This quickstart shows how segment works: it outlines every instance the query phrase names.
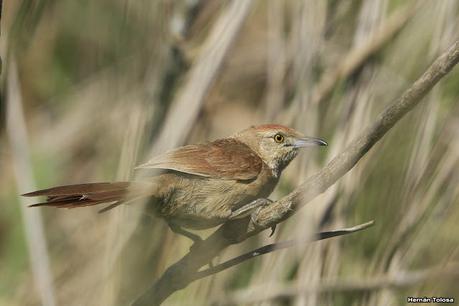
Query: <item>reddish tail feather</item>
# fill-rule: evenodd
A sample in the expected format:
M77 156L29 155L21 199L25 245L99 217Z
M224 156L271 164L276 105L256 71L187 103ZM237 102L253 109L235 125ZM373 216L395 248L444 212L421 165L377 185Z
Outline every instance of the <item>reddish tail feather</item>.
M47 189L40 190L24 194L22 195L27 197L42 196L47 196L47 201L30 205L29 207L46 206L51 206L61 208L73 208L97 205L104 203L109 203L110 205L100 210L99 212L104 212L126 202L152 195L152 188L151 184L138 182L115 182L113 183L103 182L101 183L93 183L59 186Z

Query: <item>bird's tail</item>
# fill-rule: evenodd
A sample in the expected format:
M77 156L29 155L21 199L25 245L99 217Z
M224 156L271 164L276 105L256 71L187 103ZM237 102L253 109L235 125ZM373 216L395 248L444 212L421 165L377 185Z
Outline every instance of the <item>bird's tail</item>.
M46 201L30 205L30 207L43 206L51 206L61 208L73 208L91 206L106 203L111 204L98 212L103 212L111 209L121 204L143 198L151 196L155 193L155 184L144 182L102 182L100 183L91 183L71 185L59 186L47 189L40 190L24 194L22 195L28 197L43 196L47 196Z

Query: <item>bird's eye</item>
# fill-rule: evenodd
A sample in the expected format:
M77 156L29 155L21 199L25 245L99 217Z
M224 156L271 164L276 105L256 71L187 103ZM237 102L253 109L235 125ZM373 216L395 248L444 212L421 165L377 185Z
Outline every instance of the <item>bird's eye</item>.
M280 134L276 134L274 137L275 142L280 143L284 142L284 136Z

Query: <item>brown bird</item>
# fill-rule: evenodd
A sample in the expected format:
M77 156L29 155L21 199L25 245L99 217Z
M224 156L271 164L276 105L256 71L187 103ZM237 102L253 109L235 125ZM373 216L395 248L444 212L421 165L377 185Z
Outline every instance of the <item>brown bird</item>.
M89 206L105 203L111 204L100 211L106 211L119 205L144 198L149 198L151 207L156 215L164 218L174 232L184 235L195 241L200 237L183 229L204 229L213 227L235 218L245 216L261 205L267 205L272 202L266 199L271 193L276 185L283 170L296 156L300 148L313 145L326 146L327 142L318 138L306 137L293 129L280 125L269 124L249 128L226 138L207 143L184 146L155 157L146 163L139 166L138 169L162 169L161 173L150 176L147 181L89 183L83 184L60 186L28 193L23 196L47 196L47 201L30 206L52 206L62 208L71 208Z

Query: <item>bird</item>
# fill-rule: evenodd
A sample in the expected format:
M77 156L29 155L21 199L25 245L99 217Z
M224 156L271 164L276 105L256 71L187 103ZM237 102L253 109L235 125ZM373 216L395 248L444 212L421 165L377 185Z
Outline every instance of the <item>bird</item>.
M139 180L116 182L98 182L59 186L30 192L22 195L27 197L46 196L46 201L30 205L31 207L46 206L61 208L74 208L107 204L100 212L111 210L121 204L127 204L143 199L148 199L148 206L156 216L162 217L174 232L185 236L196 242L201 240L200 236L189 231L212 228L228 221L250 215L256 209L273 202L268 198L277 184L283 171L296 156L301 148L312 146L327 146L327 142L321 138L307 137L294 129L278 124L265 124L247 128L228 137L204 143L187 145L160 154L134 169L155 172Z

